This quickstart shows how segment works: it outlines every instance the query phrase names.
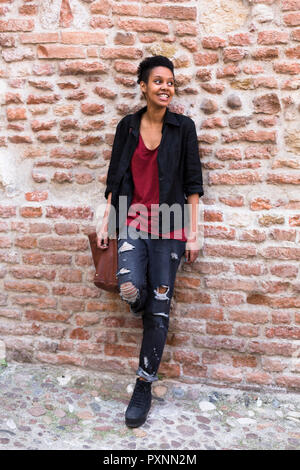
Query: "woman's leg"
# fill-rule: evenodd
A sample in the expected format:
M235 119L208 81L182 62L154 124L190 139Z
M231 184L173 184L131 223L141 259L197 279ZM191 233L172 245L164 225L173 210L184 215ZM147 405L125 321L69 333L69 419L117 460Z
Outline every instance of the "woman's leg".
M131 231L129 228L128 232L125 227L120 233L118 239L118 269L117 273L118 283L121 298L129 304L133 312L138 312L142 310L147 296L147 280L146 276L147 272L148 257L146 243L140 238L135 239L131 235Z
M181 258L185 251L185 242L177 240L165 239L148 239L147 242L149 255L148 274L148 294L144 308L143 323L144 329L137 374L150 382L158 380L157 374L166 341L169 324L169 319L170 305L173 294L176 275Z

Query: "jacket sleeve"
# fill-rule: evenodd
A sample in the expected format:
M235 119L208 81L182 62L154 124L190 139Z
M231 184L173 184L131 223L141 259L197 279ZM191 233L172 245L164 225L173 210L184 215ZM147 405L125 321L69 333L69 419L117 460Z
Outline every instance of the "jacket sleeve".
M107 174L106 183L106 187L104 195L107 200L109 194L112 190L115 182L115 178L117 174L118 167L122 151L126 142L127 134L126 126L125 122L125 118L122 118L117 125L113 143L111 155L110 162Z
M202 171L196 129L194 121L190 118L187 133L187 139L186 150L184 158L184 170L183 187L185 195L188 196L195 193L199 193L200 198L204 194L203 187Z

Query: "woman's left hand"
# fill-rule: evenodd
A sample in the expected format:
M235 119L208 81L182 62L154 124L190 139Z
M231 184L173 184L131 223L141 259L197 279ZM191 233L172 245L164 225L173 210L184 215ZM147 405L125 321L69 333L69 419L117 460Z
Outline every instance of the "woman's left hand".
M192 238L188 238L186 244L185 256L187 264L188 263L192 263L195 261L199 254L200 248L200 244L198 239L194 236Z

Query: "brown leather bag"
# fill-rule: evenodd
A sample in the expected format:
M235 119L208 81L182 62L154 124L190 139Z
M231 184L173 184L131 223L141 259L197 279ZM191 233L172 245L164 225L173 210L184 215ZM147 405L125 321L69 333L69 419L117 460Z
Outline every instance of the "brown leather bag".
M89 240L94 264L96 272L94 278L94 284L99 288L112 292L118 292L118 280L116 276L117 268L117 238L109 238L108 243L108 248L104 249L100 249L97 245L97 235L95 232L88 235Z

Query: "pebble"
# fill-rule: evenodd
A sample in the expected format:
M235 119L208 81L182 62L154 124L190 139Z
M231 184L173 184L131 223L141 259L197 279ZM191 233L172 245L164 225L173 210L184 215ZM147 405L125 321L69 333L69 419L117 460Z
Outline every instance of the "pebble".
M202 423L207 424L208 424L212 421L210 419L204 416L198 416L200 415L196 416L196 419Z
M272 406L276 408L280 407L280 403L276 398L272 400Z
M86 420L88 419L92 419L94 416L95 415L90 412L86 410L85 411L81 411L77 413L76 412L76 416L80 419Z
M134 431L133 432L135 436L139 438L143 438L143 437L147 436L147 433L141 429L136 428L132 430Z
M196 431L195 430L193 427L185 425L180 425L175 428L181 433L188 436L194 435Z
M175 387L174 387L172 391L173 396L176 398L183 398L185 393L183 389Z
M210 411L216 409L216 406L208 401L203 401L199 402L199 408L203 411Z
M166 386L158 385L153 388L153 393L158 397L162 397L166 395L167 391L168 390Z
M52 420L51 417L47 416L43 416L43 422L48 425L51 424Z
M59 422L60 425L63 426L67 426L75 424L77 424L79 420L78 417L63 417Z
M6 425L11 429L16 429L17 426L16 425L14 421L12 420L14 419L10 419L6 420Z
M45 414L46 412L45 408L44 408L40 406L36 406L31 408L27 411L33 416L36 417L38 417Z
M54 411L54 415L59 418L61 418L65 416L66 415L65 411L64 411L61 409L57 409Z
M239 424L246 425L251 425L256 424L256 420L249 418L238 418L237 421Z

